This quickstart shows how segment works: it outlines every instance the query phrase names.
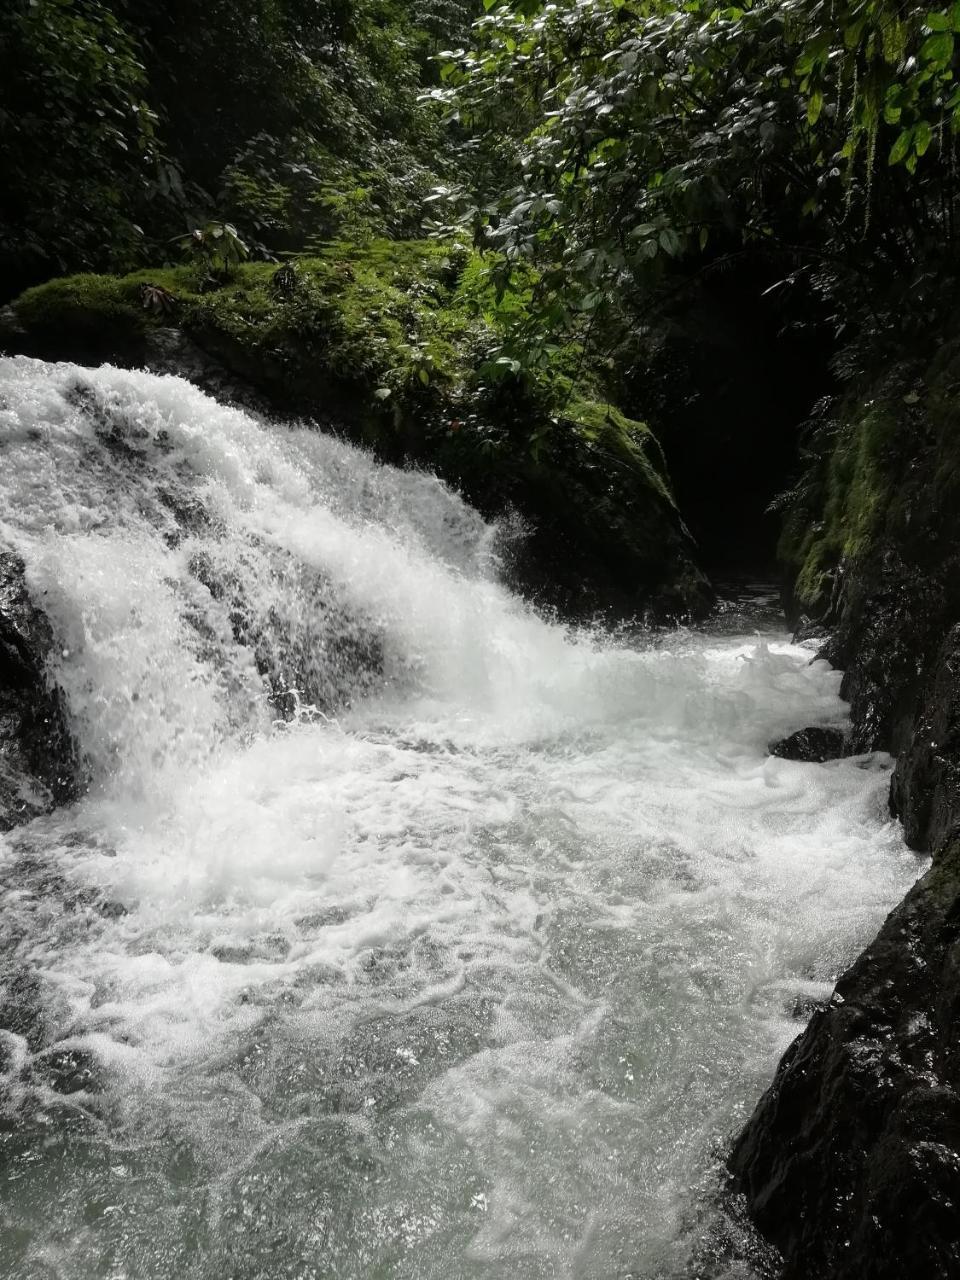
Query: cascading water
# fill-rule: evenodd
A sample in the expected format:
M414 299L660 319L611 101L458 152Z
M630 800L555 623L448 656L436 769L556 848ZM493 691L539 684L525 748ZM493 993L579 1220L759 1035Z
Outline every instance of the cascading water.
M767 757L770 738L809 723L843 723L837 675L780 635L680 631L629 645L598 633L571 634L537 616L496 581L496 532L432 477L377 466L366 454L300 426L273 426L217 404L177 378L0 359L0 538L23 555L31 591L56 632L49 676L60 686L89 785L82 801L0 838L3 992L0 1002L0 1275L21 1280L305 1280L323 1277L752 1277L763 1270L754 1246L715 1205L724 1144L767 1082L804 1009L821 997L919 870L883 810L889 763L875 756L812 766Z

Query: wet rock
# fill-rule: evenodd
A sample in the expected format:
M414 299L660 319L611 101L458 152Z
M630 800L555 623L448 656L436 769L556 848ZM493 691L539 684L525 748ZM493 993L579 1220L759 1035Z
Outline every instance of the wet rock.
M97 1063L92 1054L85 1050L77 1048L53 1048L33 1060L31 1073L57 1093L69 1095L82 1091L93 1092L99 1090Z
M960 1006L960 627L952 624L954 599L943 583L908 572L892 553L850 578L851 600L831 643L834 660L849 662L843 693L852 701L855 750L884 749L899 753L890 798L912 846L935 853L934 868L893 913L876 940L841 978L828 1008L817 1012L780 1064L777 1077L735 1145L729 1164L754 1222L785 1257L783 1280L901 1280L902 1276L960 1276L960 1049L955 1032Z
M161 504L169 510L177 522L177 531L167 537L168 545L178 545L183 536L208 534L213 524L213 520L203 502L193 494L186 491L177 492L167 486L159 486L156 491L156 495ZM217 530L221 535L225 531Z
M788 1008L791 1018L807 1021L814 1013L822 1011L828 1007L828 1001L820 999L807 995L798 995Z
M198 552L189 561L190 572L209 592L213 599L228 604L228 618L235 642L251 649L257 669L270 688L270 703L279 717L289 720L316 712L324 715L341 709L357 697L368 693L381 684L384 673L384 639L379 625L338 598L338 591L328 576L291 557L277 559L273 567L278 590L306 606L285 614L275 607L259 611L234 569L218 570L208 552ZM202 634L205 620L191 616L187 620Z
M120 463L141 465L147 457L150 433L116 406L101 402L93 388L83 380L78 379L64 394L65 403L79 410L90 420L96 436L104 446Z
M114 900L104 900L99 904L98 909L101 916L105 919L112 920L116 920L120 919L128 914L128 908L121 902Z
M953 844L888 919L878 938L839 980L832 1000L794 1043L729 1159L735 1188L744 1195L754 1221L785 1258L783 1280L897 1280L960 1275L960 1045L954 1033L960 1008L960 844Z
M19 351L23 349L25 343L29 341L27 332L18 317L14 307L7 305L0 308L0 352Z
M22 1038L31 1050L35 1051L42 1047L48 1038L49 1028L48 1012L41 984L37 975L27 968L19 967L5 974L0 989L0 1030Z
M80 760L68 733L60 695L47 681L45 663L54 639L46 618L31 600L26 586L23 561L11 550L0 548L0 831L9 829L77 796L81 786Z
M936 853L960 834L960 624L952 628L943 642L923 693L910 740L898 758L891 789L892 809L902 820L908 842Z
M789 760L811 762L823 762L840 758L848 752L847 738L840 729L817 727L809 727L798 731L772 744L770 748L771 755Z
M253 412L269 414L271 406L267 397L257 391L244 377L242 371L232 372L213 355L204 350L181 330L172 325L148 329L143 336L143 364L154 372L176 375L187 379L221 402L231 404Z
M854 751L886 750L897 756L911 744L923 694L935 666L943 639L960 616L960 563L955 548L939 550L928 545L884 543L860 564L846 571L838 625L820 655L845 671L840 693L851 705ZM939 563L929 564L939 555L944 555Z
M211 947L211 954L221 963L237 965L244 965L257 962L276 963L286 958L290 949L289 941L281 934L264 934L243 943L223 943Z
M795 624L794 635L794 641L798 643L813 641L824 643L829 639L829 632L821 620L812 619L802 614Z

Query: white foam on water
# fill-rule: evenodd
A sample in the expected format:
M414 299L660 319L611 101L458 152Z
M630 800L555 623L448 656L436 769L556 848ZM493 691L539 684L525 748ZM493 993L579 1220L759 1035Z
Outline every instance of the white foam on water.
M808 766L767 756L771 738L810 723L844 724L838 674L783 637L679 631L627 648L598 633L573 634L539 617L496 580L496 532L431 476L377 466L366 454L303 426L272 425L216 403L177 378L0 359L0 536L24 555L30 586L57 633L51 665L91 779L84 801L0 839L8 1007L31 972L43 1023L0 1031L5 1107L18 1118L1 1171L0 1274L13 1277L628 1277L759 1274L714 1205L721 1153L799 1028L793 1006L822 997L921 868L884 810L890 761L875 756ZM49 1068L55 1054L91 1071L68 1095Z

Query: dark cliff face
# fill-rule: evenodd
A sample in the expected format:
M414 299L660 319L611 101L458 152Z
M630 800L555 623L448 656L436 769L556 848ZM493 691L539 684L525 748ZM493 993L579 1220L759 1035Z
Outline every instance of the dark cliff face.
M30 598L25 581L23 561L11 551L0 549L0 831L7 830L76 797L79 789L78 759L65 724L60 696L46 681L45 663L54 639L46 618Z
M888 383L837 440L817 509L805 513L811 532L801 535L790 578L799 609L832 628L822 654L845 670L843 694L851 702L854 750L886 749L898 756L889 801L911 846L934 857L932 868L890 916L878 937L838 982L834 997L792 1046L729 1158L734 1184L764 1235L782 1251L785 1280L893 1280L960 1276L960 1042L955 1031L960 1008L960 508L956 487L960 469L960 433L956 432L960 362L954 347L922 374L920 392Z
M954 1031L960 1007L960 846L953 845L889 918L879 936L838 982L833 998L792 1046L729 1159L737 1189L745 1193L754 1221L785 1257L783 1280L904 1280L908 1277L943 1278L960 1274L960 1048Z
M952 843L960 841L960 624L951 628L941 645L927 680L906 748L898 758L891 789L891 806L903 823L906 840L913 845L938 853Z

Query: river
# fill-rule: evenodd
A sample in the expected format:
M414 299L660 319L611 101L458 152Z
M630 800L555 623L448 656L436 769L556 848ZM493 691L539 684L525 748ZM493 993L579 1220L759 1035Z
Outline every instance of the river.
M55 628L50 677L60 685L89 784L82 801L1 837L0 1274L7 1280L474 1280L672 1280L764 1275L762 1252L720 1197L724 1148L772 1077L779 1055L921 869L885 810L890 760L871 755L816 766L769 757L770 739L808 724L844 724L838 674L789 639L768 599L741 600L704 627L655 632L565 628L515 597L497 577L502 535L432 476L378 466L366 453L303 425L269 423L211 400L179 378L0 359L0 539L24 555L31 591Z

